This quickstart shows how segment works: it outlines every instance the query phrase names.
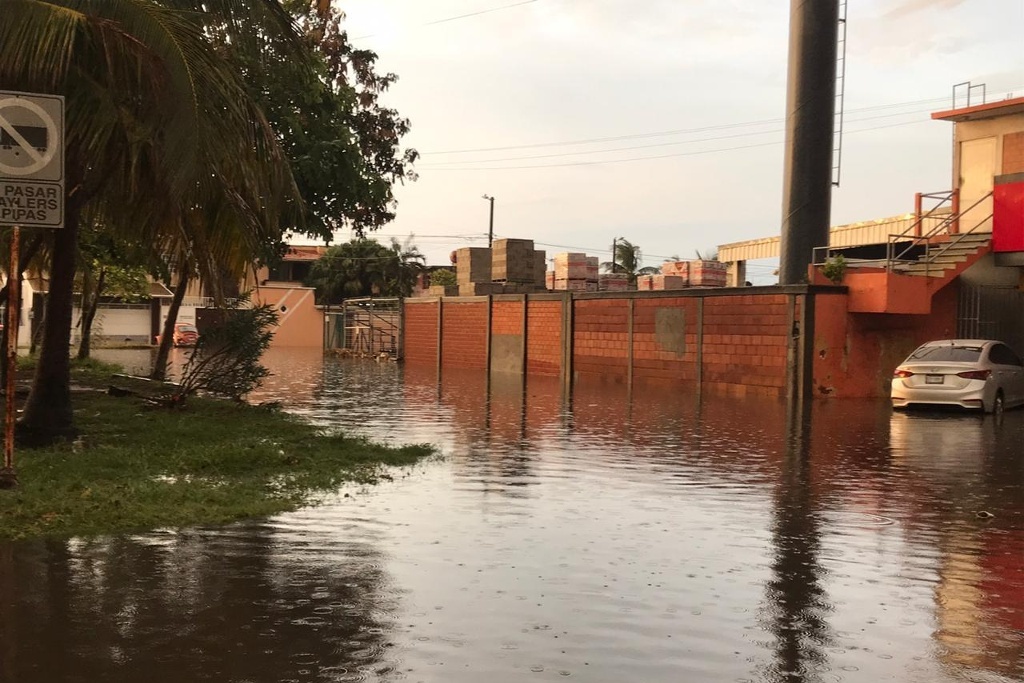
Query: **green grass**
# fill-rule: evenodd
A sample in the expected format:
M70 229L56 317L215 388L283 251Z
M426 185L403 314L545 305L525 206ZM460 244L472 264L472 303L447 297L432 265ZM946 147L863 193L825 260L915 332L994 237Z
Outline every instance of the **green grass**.
M38 450L20 449L14 456L20 485L13 490L0 491L0 538L62 537L220 523L275 514L311 504L346 482L373 482L388 477L386 466L411 465L434 450L424 445L394 448L340 435L327 434L288 415L271 410L209 399L191 398L183 410L150 407L139 395L115 398L102 391L110 383L126 386L126 380L111 381L111 366L92 364L74 369L72 384L89 389L74 392L75 418L82 437L76 442Z

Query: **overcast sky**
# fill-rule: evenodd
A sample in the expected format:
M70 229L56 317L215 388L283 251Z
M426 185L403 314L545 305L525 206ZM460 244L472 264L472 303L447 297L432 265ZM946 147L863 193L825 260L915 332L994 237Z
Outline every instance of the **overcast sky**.
M449 251L460 246L486 246L488 194L496 197L495 234L532 239L551 256L567 247L607 258L612 239L620 236L640 245L649 265L675 254L687 259L719 244L779 234L789 1L780 0L334 0L347 14L347 29L357 45L377 51L380 69L397 73L400 79L386 100L413 123L406 143L422 152L418 181L397 189L398 219L380 231L383 239L411 234L432 265L447 263ZM914 192L950 189L951 123L930 121L929 112L951 108L953 83L986 83L989 101L1024 92L1024 0L853 0L849 3L842 183L833 196L833 225L912 211ZM771 282L771 266L762 265L750 279Z

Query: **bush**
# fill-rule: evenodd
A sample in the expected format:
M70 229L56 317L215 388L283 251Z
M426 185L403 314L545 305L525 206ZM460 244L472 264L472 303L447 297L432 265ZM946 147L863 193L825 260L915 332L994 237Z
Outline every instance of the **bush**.
M250 306L247 294L233 304L220 310L220 320L201 333L191 357L183 367L181 381L172 398L172 404L181 405L189 395L202 391L238 400L261 385L269 372L259 361L273 338L272 326L277 323L277 313L271 305Z
M456 274L453 271L445 269L439 269L431 272L430 275L430 285L435 286L456 286L458 282Z
M822 268L822 274L828 279L835 284L840 284L844 278L847 266L845 258L841 253L826 260Z

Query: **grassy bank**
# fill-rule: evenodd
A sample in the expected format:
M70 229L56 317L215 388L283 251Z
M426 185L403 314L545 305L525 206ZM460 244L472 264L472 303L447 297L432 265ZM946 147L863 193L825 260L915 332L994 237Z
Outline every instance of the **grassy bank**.
M288 511L315 502L318 497L349 481L370 482L387 475L382 466L411 464L432 452L426 445L391 448L337 435L328 435L285 414L272 410L195 397L181 410L151 407L138 393L121 397L108 396L105 391L111 380L110 368L92 363L73 372L75 418L81 434L79 441L45 449L17 451L15 463L20 483L17 489L0 491L0 539L52 536L92 535L135 530L220 523ZM135 391L153 391L151 387L136 383ZM119 387L130 383L117 380Z

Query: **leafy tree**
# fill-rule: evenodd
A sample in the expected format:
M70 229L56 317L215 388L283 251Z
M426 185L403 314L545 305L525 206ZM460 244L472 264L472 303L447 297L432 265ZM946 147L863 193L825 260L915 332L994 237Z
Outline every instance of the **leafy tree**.
M456 286L458 282L456 273L446 268L439 268L430 272L430 284L432 285L449 287L450 286Z
M392 239L390 247L383 245L375 240L364 238L357 238L346 243L330 247L320 259L313 263L306 285L316 287L318 303L339 303L342 299L372 296L408 296L411 292L417 275L424 270L424 257L415 246Z
M635 283L638 276L658 273L659 269L652 267L641 267L642 257L639 245L635 245L625 239L620 238L616 243L612 262L606 262L601 264L605 271L611 273L623 273L628 275L630 283Z
M291 35L262 31L255 40L236 40L237 29L228 20L209 28L219 46L244 75L251 97L259 104L287 156L301 198L302 220L289 228L330 242L334 232L347 225L359 235L394 218L393 183L415 178L411 165L419 155L413 150L399 150L400 138L410 130L408 121L379 103L379 96L398 78L393 74L378 75L374 68L377 54L353 48L341 26L342 14L325 1L281 0L299 30L303 59L293 59L295 48ZM186 287L199 275L212 295L222 297L217 284L231 280L247 262L228 269L221 258L222 273L213 278L196 262L202 248L179 253L178 282L150 376L155 379L165 378L171 334ZM263 262L271 261L284 250L280 232L271 251L265 242L260 252Z
M302 232L329 242L334 233L349 226L360 235L394 219L393 184L416 178L411 166L419 155L414 149L400 150L400 140L410 129L409 121L381 104L380 97L398 79L394 73L378 74L375 68L377 56L373 51L355 49L342 26L343 13L324 0L283 0L283 4L293 18L310 59L309 64L289 58L291 43L278 36L265 35L254 51L227 39L225 43L245 75L251 93L266 114L287 155L305 210Z
M699 250L695 250L695 255L698 260L717 261L718 259L718 248L713 248L705 251L703 253Z
M18 432L23 440L40 444L75 434L70 395L69 347L80 218L85 208L114 235L129 235L160 253L176 249L203 253L203 264L266 242L299 203L289 167L268 124L250 96L239 71L212 42L210 25L228 26L239 46L260 34L288 39L294 28L278 0L255 0L244 3L233 0L4 0L0 34L0 82L11 89L62 94L66 99L65 178L65 228L51 234L50 285L40 357Z
M79 319L80 337L77 359L86 359L90 357L92 328L101 298L105 296L113 297L125 302L141 301L149 295L149 284L147 269L140 264L140 259L144 258L145 251L140 245L122 242L116 243L103 231L96 226L83 227L80 239L80 253L77 260L79 272L76 287L80 293L80 307L81 315Z

